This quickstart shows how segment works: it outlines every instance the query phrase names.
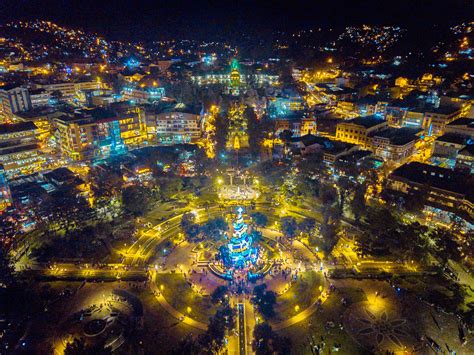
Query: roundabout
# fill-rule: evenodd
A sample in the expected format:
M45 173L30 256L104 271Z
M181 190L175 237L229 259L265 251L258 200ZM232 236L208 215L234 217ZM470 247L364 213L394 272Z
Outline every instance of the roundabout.
M247 299L256 285L264 284L279 297L289 292L294 293L305 272L319 269L320 261L316 254L295 241L287 242L279 231L268 228L257 228L252 220L249 212L237 206L226 207L215 205L193 211L200 226L212 219L220 217L227 221L230 227L221 240L212 243L205 237L201 240L185 240L180 223L184 214L175 215L143 233L134 245L129 248L125 263L131 265L144 265L148 268L151 281L150 286L155 298L168 313L180 322L201 330L207 329L207 320L215 311L209 301L210 296L218 286L227 286L232 300ZM316 294L311 293L305 303L300 306L293 305L283 318L271 322L276 330L285 328L302 321L311 316L325 300L326 280L321 276L316 287ZM273 218L276 213L269 206L262 204L255 207L254 212L264 213ZM180 296L172 291L175 286L178 279Z

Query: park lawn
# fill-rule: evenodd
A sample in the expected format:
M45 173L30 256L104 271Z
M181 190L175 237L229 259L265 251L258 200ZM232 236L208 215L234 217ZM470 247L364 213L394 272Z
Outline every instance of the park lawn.
M185 324L172 317L157 301L152 292L148 289L133 290L133 293L140 298L144 307L144 312L143 327L138 331L131 334L129 338L122 347L118 349L117 354L134 354L138 353L151 354L157 353L159 348L159 353L168 354L174 349L178 342L189 334L198 335L201 331Z
M187 282L182 274L168 273L170 274L157 274L157 282L158 286L164 285L163 294L168 303L181 313L188 315L192 318L205 323L209 322L209 318L215 314L217 307L213 305L209 296L203 296L193 290ZM191 312L187 313L187 307L191 307Z
M275 306L275 319L284 320L289 318L309 307L317 298L320 295L319 286L323 284L322 275L314 270L302 273L303 280L299 279L291 286L289 290L282 295L277 297L277 302ZM298 304L300 310L296 311L295 308Z
M307 319L288 328L278 331L278 335L290 337L292 341L292 350L291 354L311 354L310 345L311 338L317 343L321 341L323 335L326 345L321 354L332 354L331 348L335 343L341 345L340 354L362 354L367 353L354 339L343 330L340 329L337 325L341 316L345 312L346 307L342 305L341 300L342 296L334 292L323 305L323 310L316 312ZM326 331L324 327L327 321L335 322L336 326ZM348 289L343 291L347 296L350 294L359 294L358 290L352 290Z

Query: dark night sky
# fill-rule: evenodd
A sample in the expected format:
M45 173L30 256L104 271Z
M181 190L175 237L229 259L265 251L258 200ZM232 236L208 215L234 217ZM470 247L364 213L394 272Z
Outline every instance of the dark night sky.
M40 18L96 31L107 36L118 38L145 39L156 36L165 37L176 35L183 37L199 36L212 38L216 34L226 35L246 32L252 34L275 29L286 29L324 25L341 26L364 23L379 24L399 24L410 27L417 26L425 26L430 23L443 24L457 23L461 20L474 19L474 0L400 0L396 1L374 0L333 0L329 1L273 0L262 1L236 0L231 1L223 0L176 0L172 1L148 0L114 0L108 1L90 0L0 0L0 20Z

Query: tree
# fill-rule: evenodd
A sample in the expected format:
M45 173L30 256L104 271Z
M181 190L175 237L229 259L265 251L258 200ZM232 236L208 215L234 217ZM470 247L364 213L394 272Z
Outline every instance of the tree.
M63 93L59 90L53 90L55 91L51 92L51 97L57 101L60 101L63 97Z
M320 228L320 233L322 237L321 246L322 251L324 252L326 257L327 257L331 254L333 249L337 243L338 241L337 232L338 234L338 229L337 225L333 224L323 223Z
M224 219L222 217L218 217L213 219L209 219L205 224L201 226L201 232L208 237L212 237L216 241L220 239L222 235L223 232L228 230L228 226Z
M232 330L235 326L236 311L226 302L221 308L217 310L215 315L210 318L208 327L207 331L198 338L198 342L206 353L214 354L219 352L224 344L224 339L226 331Z
M294 217L288 216L281 218L281 230L285 236L287 236L291 238L295 237L296 233L297 233L298 227L297 221L293 218Z
M366 212L366 206L365 197L366 189L365 185L360 185L360 186L356 188L350 205L356 221Z
M256 304L260 313L266 318L271 318L274 314L274 306L276 303L276 296L275 292L271 291L266 291L267 285L263 284L254 287L253 294L252 303Z
M228 289L226 286L220 285L212 292L211 296L211 300L213 304L221 303L224 302Z
M435 250L436 254L441 260L443 265L446 265L449 259L459 261L461 257L459 246L455 239L455 235L449 230L444 228L439 227L429 233L429 237L434 241L435 245Z
M146 189L141 186L129 186L122 191L122 202L125 209L136 216L141 216L147 211L149 202Z
M425 206L426 201L428 193L427 188L423 188L419 190L413 190L404 196L404 206L405 210L414 214L418 214L422 212Z
M327 184L323 184L320 186L319 193L319 197L323 205L328 206L326 205L331 205L336 201L337 197L337 190L331 185Z
M261 126L253 108L247 106L244 112L244 117L247 122L247 129L250 151L254 158L258 157L263 139L265 138L265 133Z
M161 194L163 199L168 200L172 199L176 194L182 191L183 187L183 182L181 178L177 177L172 177L174 178L167 178L160 181L160 188Z
M316 220L314 218L308 217L304 219L298 224L298 226L299 230L305 233L310 234L314 229L316 224Z
M224 116L219 113L218 113L215 118L215 131L216 129L215 137L215 143L216 141L215 148L217 153L221 153L225 151L229 132L229 122Z
M222 262L225 267L229 267L232 266L232 260L230 255L229 248L228 249L227 245L223 245L221 246L220 246L218 251L217 258L218 260L222 261Z
M355 185L355 184L349 177L345 176L340 176L337 183L339 190L339 207L342 212L344 208L344 205L348 196L349 196Z
M291 339L287 337L281 337L273 331L272 327L266 322L255 325L253 336L252 346L257 355L290 354L291 352Z
M4 243L0 243L0 287L7 287L7 288L13 284L14 280L13 274L14 270L8 250Z
M190 213L187 213L183 214L180 224L181 227L186 236L191 240L195 238L199 235L200 231L199 225L195 223L196 219L196 217L194 213L188 212Z
M251 217L256 226L262 228L266 227L268 223L268 217L264 214L260 212L256 212L251 214Z

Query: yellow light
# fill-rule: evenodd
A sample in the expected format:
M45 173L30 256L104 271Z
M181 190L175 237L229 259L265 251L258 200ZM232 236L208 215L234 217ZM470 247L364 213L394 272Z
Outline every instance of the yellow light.
M192 308L188 306L186 310L188 312L186 313L191 313L192 309Z
M296 313L297 312L300 310L300 306L299 305L295 305L294 310L295 308Z
M164 285L162 285L164 284L160 285L160 290L162 290L163 292L164 288Z

